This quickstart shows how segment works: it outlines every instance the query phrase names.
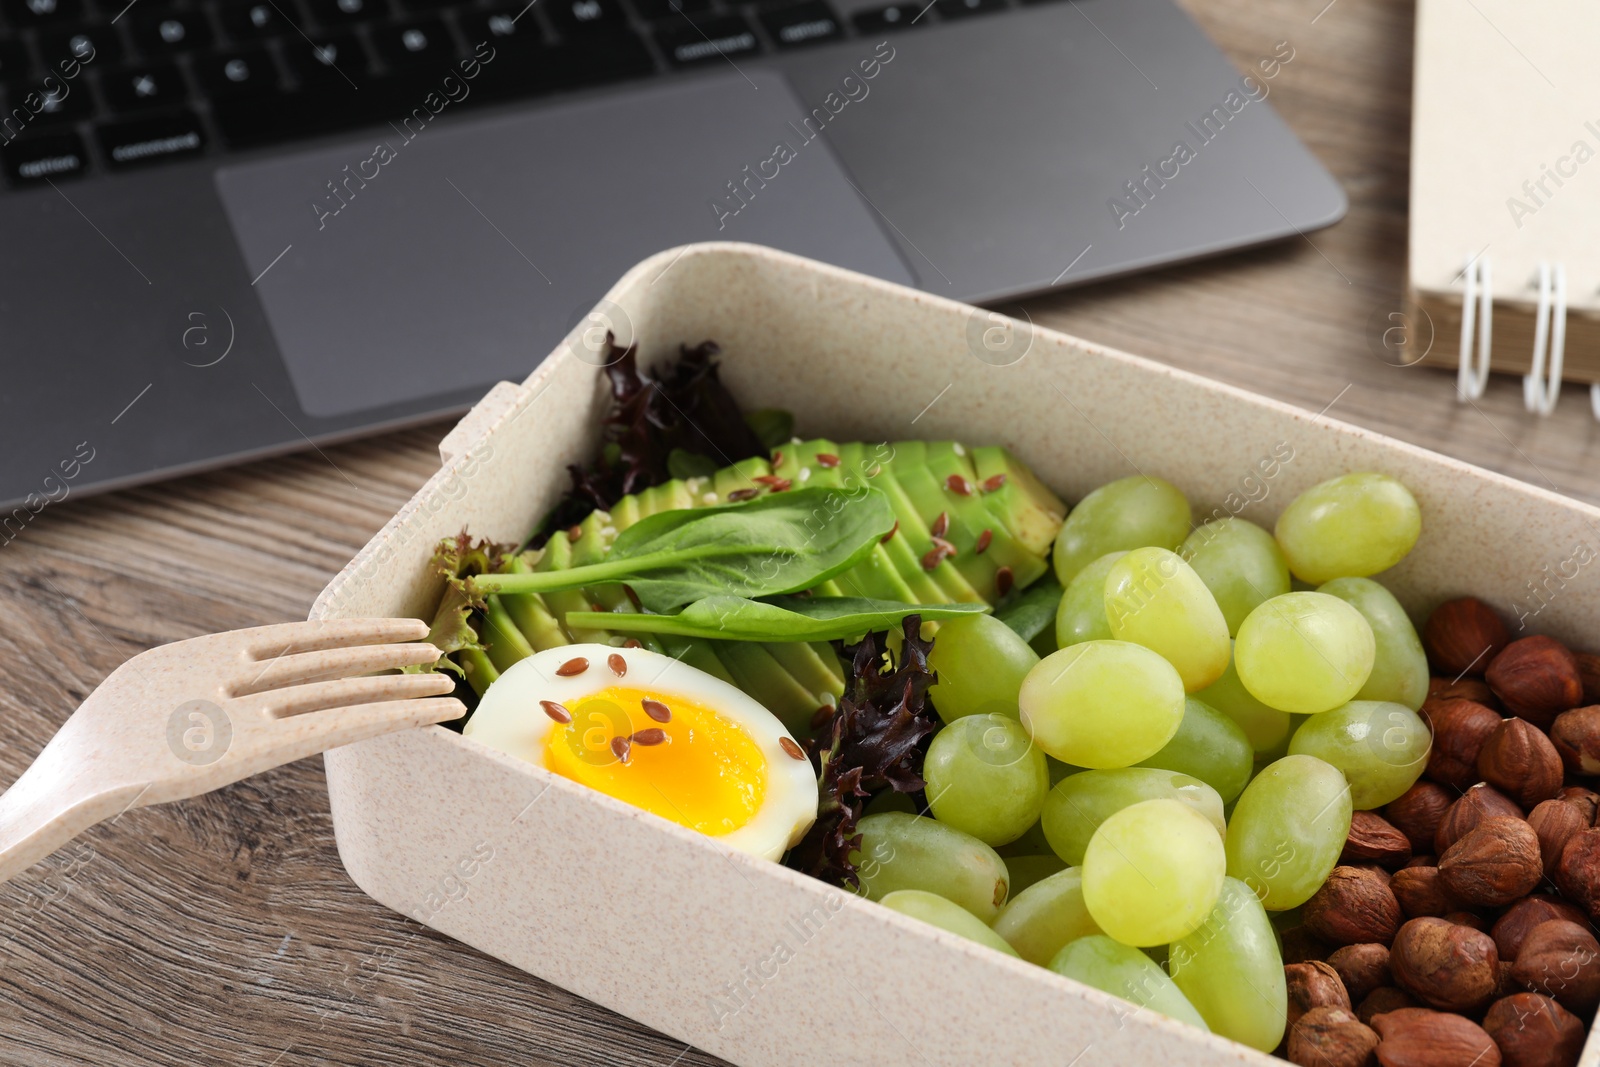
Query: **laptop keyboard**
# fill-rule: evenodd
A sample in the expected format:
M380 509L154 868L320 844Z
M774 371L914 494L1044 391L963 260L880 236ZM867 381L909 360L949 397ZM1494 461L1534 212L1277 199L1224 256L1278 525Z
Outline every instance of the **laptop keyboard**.
M403 135L408 115L420 126L447 106L508 100L667 74L679 70L1006 9L1016 0L931 0L872 8L844 20L822 0L417 0L0 0L0 163L11 186L26 186L284 141L388 121Z

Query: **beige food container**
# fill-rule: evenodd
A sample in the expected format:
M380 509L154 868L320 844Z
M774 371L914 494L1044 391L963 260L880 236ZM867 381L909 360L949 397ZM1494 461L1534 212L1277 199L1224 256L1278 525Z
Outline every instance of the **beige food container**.
M522 540L568 485L566 465L591 457L608 392L598 352L606 329L640 345L644 365L708 337L723 346L722 378L746 407L787 407L803 435L872 441L945 438L1010 447L1067 500L1133 472L1162 475L1185 489L1200 516L1240 514L1268 526L1288 500L1317 481L1353 470L1379 470L1403 479L1422 503L1425 530L1416 551L1384 579L1415 617L1446 597L1474 592L1528 627L1588 647L1600 618L1592 577L1573 562L1594 560L1600 510L1338 421L985 311L760 247L717 242L664 252L633 268L524 383L500 383L441 443L443 467L320 595L311 616L431 615L440 587L426 566L434 543L463 529L504 542ZM741 1065L1206 1065L1278 1062L717 843L436 726L340 747L325 756L337 843L349 875L373 898L471 946L665 1033ZM1590 1041L1583 1064L1600 1064L1600 1046Z

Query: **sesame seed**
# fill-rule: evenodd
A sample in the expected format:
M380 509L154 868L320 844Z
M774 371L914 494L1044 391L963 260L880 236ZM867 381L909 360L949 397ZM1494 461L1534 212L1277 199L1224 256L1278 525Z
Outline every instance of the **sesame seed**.
M628 764L631 748L631 743L629 738L620 735L612 738L610 745L611 750L618 760L624 764Z
M808 481L811 475L811 471L809 467L801 467L798 473L798 480L802 482Z
M572 717L569 711L559 703L547 700L540 700L540 705L549 718L558 723L567 724L572 722Z
M647 728L647 729L635 732L632 736L631 740L633 744L648 746L658 745L664 742L667 736L665 732L659 728Z
M966 456L966 450L962 444L958 442L952 442L952 450L956 456Z
M627 672L627 664L625 659L621 654L613 653L608 656L608 665L614 674L620 677L624 677Z
M645 698L640 703L645 714L656 722L665 723L671 721L671 711L667 705L654 699Z
M1008 566L1000 566L996 573L996 585L999 595L1003 597L1012 589L1014 582L1013 570Z
M992 541L992 529L984 529L980 535L975 545L974 550L975 554L982 554L990 545Z
M701 498L703 503L709 505L715 505L718 501L718 495L714 492L705 492Z
M576 657L563 663L555 672L558 676L567 677L579 675L585 672L588 667L588 660L583 657Z
M607 539L614 539L618 532L615 526L607 525L602 527L600 532L602 536Z
M790 444L793 445L799 445L803 443L802 439L797 436L792 437Z
M784 752L792 758L798 761L802 761L806 760L805 753L795 741L786 736L779 737L779 743Z

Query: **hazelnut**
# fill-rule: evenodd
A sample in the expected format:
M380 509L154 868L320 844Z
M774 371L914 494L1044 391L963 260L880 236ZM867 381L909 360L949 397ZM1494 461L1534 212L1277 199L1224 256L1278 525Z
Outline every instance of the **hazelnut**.
M1437 856L1430 853L1421 853L1415 854L1407 862L1404 867L1437 866Z
M1406 836L1414 853L1432 850L1435 833L1444 815L1457 796L1435 782L1420 779L1404 793L1385 807L1384 814L1387 821Z
M1494 924L1491 933L1502 960L1515 960L1527 935L1534 927L1553 919L1563 919L1583 925L1588 921L1582 910L1552 895L1536 894L1517 902L1504 912Z
M1542 731L1523 718L1504 719L1490 735L1480 750L1476 764L1480 776L1487 782L1518 802L1523 808L1529 808L1543 800L1555 798L1563 787L1564 769L1562 759L1551 739Z
M1482 675L1491 661L1511 642L1510 633L1504 622L1490 606L1475 597L1463 597L1440 605L1428 618L1421 635L1428 660L1436 669L1453 677L1469 674Z
M1442 856L1458 839L1487 819L1497 817L1523 818L1523 810L1513 801L1490 785L1481 783L1466 790L1452 805L1441 822L1435 836L1434 851Z
M1334 1007L1318 1007L1307 1013L1291 1026L1287 1046L1287 1054L1289 1062L1307 1067L1368 1067L1375 1063L1374 1051L1378 1043L1378 1035L1347 1009Z
M1391 948L1391 968L1398 984L1426 1004L1447 1011L1470 1013L1487 1004L1496 989L1498 956L1493 940L1487 934L1437 918L1410 919L1400 929Z
M1528 894L1537 886L1544 874L1538 837L1527 822L1519 818L1498 817L1486 820L1463 836L1440 857L1438 869L1445 889L1452 896L1473 906L1492 907L1506 905Z
M1558 716L1550 728L1550 738L1566 767L1576 774L1591 775L1600 774L1600 704L1566 710Z
M1592 1011L1600 1001L1600 944L1585 926L1563 919L1553 919L1535 926L1526 936L1516 958L1514 972L1516 979L1529 989L1549 995L1570 1010L1581 1014Z
M1499 1050L1483 1029L1470 1020L1459 1015L1419 1008L1403 1008L1373 1017L1371 1025L1381 1037L1376 1056L1383 1067L1500 1067L1502 1060Z
M1584 815L1587 824L1593 826L1600 811L1600 795L1589 789L1579 786L1568 786L1561 791L1557 798L1576 805Z
M1582 1021L1550 998L1536 993L1519 992L1499 999L1487 1010L1482 1026L1500 1049L1504 1067L1574 1067L1578 1062L1586 1035Z
M1465 926L1483 932L1488 932L1489 925L1483 918L1474 912L1466 911L1454 911L1443 916L1444 920L1453 924Z
M1586 704L1600 704L1600 656L1581 652L1574 652L1583 686L1583 699Z
M1425 704L1423 710L1432 730L1434 739L1425 770L1426 776L1442 785L1458 790L1464 790L1480 780L1476 765L1479 752L1502 718L1496 711L1473 701L1450 699Z
M1380 815L1371 811L1357 811L1352 814L1351 826L1340 862L1351 864L1371 863L1391 869L1402 868L1411 857L1412 847L1408 837Z
M1358 1004L1375 990L1391 983L1390 952L1382 943L1351 944L1340 948L1328 957L1327 962L1339 976L1352 1002Z
M1588 828L1579 805L1558 799L1551 799L1539 803L1528 815L1528 825L1534 830L1539 842L1545 877L1552 877L1563 850L1571 837L1580 831Z
M1375 871L1349 866L1336 866L1319 890L1303 905L1302 920L1307 929L1323 940L1338 945L1374 942L1386 944L1393 938L1403 919L1399 902L1384 878Z
M1526 719L1537 726L1548 729L1559 714L1583 704L1583 689L1576 658L1562 643L1548 636L1536 635L1514 641L1496 655L1486 671L1486 680L1509 713Z
M1356 1014L1361 1021L1370 1026L1375 1016L1400 1009L1419 1006L1417 1001L1407 993L1395 986L1384 986L1373 991L1357 1005Z
M1455 679L1434 677L1430 679L1427 700L1434 701L1454 698L1470 700L1484 705L1496 710L1500 709L1499 699L1482 679L1468 676Z
M1349 1011L1353 1010L1348 994L1336 970L1326 962L1312 961L1286 965L1284 969L1288 998L1288 1024L1291 1028L1299 1018L1307 1012L1317 1007L1337 1007Z
M1591 919L1600 917L1600 829L1591 828L1574 834L1568 841L1556 866L1553 879L1565 898L1585 910Z
M1460 903L1445 889L1438 867L1406 867L1395 874L1391 881L1390 888L1401 907L1403 913L1409 918L1441 916L1459 909Z

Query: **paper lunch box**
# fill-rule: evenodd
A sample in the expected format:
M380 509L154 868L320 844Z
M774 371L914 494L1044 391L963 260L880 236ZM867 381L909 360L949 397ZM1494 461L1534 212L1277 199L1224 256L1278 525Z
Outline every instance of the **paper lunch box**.
M1413 446L1199 377L979 309L761 247L713 242L660 253L631 269L524 383L499 383L441 443L443 467L323 591L311 616L431 616L440 589L427 564L436 541L459 533L520 542L568 486L567 464L591 458L608 394L598 352L605 328L640 345L642 366L708 338L722 345L721 376L745 408L789 408L802 434L841 440L949 439L1008 447L1069 502L1107 481L1143 471L1173 480L1195 502L1197 518L1239 514L1266 525L1302 490L1337 473L1377 469L1403 479L1422 505L1425 531L1415 551L1384 580L1416 618L1447 597L1474 592L1529 628L1586 647L1600 626L1600 600L1587 591L1600 510ZM345 746L324 756L337 844L351 879L377 901L527 972L739 1065L976 1065L1159 1064L1169 1067L1280 1062L919 922L775 864L751 857L446 730L432 726ZM1600 1064L1600 1046L1591 1040L1582 1063Z

